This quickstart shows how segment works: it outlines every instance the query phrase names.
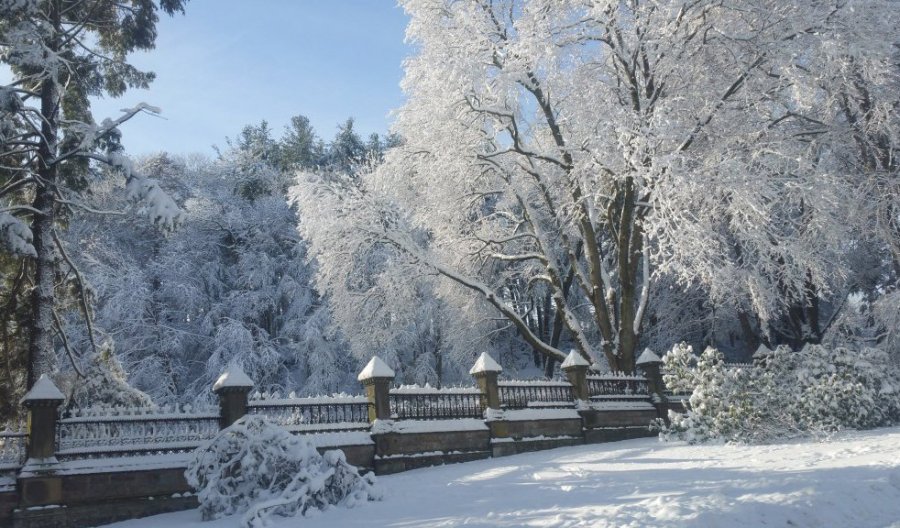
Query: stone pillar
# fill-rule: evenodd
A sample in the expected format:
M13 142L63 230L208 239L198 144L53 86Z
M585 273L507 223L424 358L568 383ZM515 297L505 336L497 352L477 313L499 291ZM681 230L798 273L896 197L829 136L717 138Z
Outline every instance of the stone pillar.
M394 379L395 373L386 363L377 356L373 356L371 360L358 375L358 380L363 384L369 403L369 421L382 420L391 420L390 402L389 397L390 387Z
M27 430L28 435L26 446L27 456L29 460L28 465L46 465L55 463L56 439L58 408L65 400L64 396L46 374L42 374L39 379L23 398L20 403L28 409Z
M213 386L213 392L217 394L219 401L220 416L219 420L220 428L224 430L246 414L248 403L248 395L255 384L238 365L233 364L219 377Z
M665 394L666 390L662 377L661 370L662 360L650 349L646 348L636 361L636 366L642 370L648 382L648 390L652 403L657 410L657 414L661 418L668 424L668 400Z
M482 353L470 370L470 374L474 377L482 395L482 400L485 407L484 416L490 431L492 456L497 457L511 455L517 452L515 443L508 441L510 436L509 423L505 420L500 401L498 382L498 377L503 368L487 353Z
M503 371L498 363L486 353L482 353L476 362L470 370L470 374L475 378L478 386L482 393L485 407L494 411L500 411L501 406L497 381L499 374Z
M774 352L763 344L761 343L756 350L752 355L752 361L755 366L762 367L766 367L771 359Z
M589 401L590 397L586 376L590 363L574 350L572 350L560 367L564 372L573 388L573 394L576 402L581 401L585 402Z

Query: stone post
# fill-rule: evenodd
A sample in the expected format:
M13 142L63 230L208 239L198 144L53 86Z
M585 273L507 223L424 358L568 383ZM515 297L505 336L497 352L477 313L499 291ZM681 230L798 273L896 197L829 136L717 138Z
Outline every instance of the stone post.
M224 430L246 414L248 403L248 394L255 384L238 365L233 364L219 377L213 386L213 392L218 395L219 401L220 416L219 420L220 428Z
M42 374L39 379L22 399L20 403L28 409L27 428L28 434L26 448L29 465L46 465L55 463L56 437L58 407L64 402L65 398L61 391L57 388L46 374Z
M589 401L590 397L586 376L590 365L581 355L574 350L572 350L560 367L564 372L573 388L573 394L576 402L581 401L585 402Z
M478 386L482 393L486 410L489 409L496 411L500 411L500 400L497 379L503 368L486 352L480 355L476 362L470 370L470 374L475 378Z
M773 351L761 343L756 350L752 355L752 361L754 365L764 367L768 364L773 354Z
M502 368L488 353L482 353L470 370L470 374L474 377L481 392L485 408L484 415L491 434L491 446L492 456L498 457L516 453L515 443L507 441L510 436L509 423L505 421L501 406L498 383L498 375L502 372ZM502 439L496 443L494 439Z
M34 507L56 504L62 503L62 479L54 472L58 463L55 457L58 419L58 408L64 401L65 397L46 375L42 375L22 399L20 403L28 409L26 453L28 458L17 479L20 512L13 513L13 517L24 516ZM56 511L51 511L43 521L45 526L64 526ZM14 520L13 525L19 526L19 521ZM22 526L30 525L26 519Z
M395 373L386 363L377 356L374 356L358 375L357 379L363 384L369 403L369 421L382 420L387 420L391 419L390 403L389 398L390 386L394 379Z
M639 357L636 362L636 366L642 370L648 382L648 391L650 395L651 401L657 411L658 416L664 420L668 425L668 400L665 394L666 390L662 377L661 370L662 361L657 354L648 348L646 348Z

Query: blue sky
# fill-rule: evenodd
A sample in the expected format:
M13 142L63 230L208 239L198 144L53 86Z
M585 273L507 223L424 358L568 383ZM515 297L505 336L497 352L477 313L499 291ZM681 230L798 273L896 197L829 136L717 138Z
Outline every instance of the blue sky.
M266 120L279 136L291 116L301 114L308 116L319 135L327 140L336 134L336 125L352 115L361 134L386 131L390 123L389 112L401 105L404 97L398 85L402 77L402 61L411 51L403 42L407 17L393 0L190 0L184 16L161 17L156 50L131 56L133 65L156 72L157 78L148 90L133 90L116 99L97 100L94 105L95 120L117 115L118 110L142 101L163 108L163 119L141 114L122 126L123 143L130 154L137 155L163 150L176 153L211 152L211 144L223 146L225 136L236 136L244 125Z

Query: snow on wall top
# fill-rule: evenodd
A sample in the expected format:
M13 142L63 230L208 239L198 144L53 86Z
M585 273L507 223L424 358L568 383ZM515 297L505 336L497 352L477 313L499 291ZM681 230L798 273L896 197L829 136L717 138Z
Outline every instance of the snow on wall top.
M554 420L563 419L580 419L580 416L575 408L565 409L556 408L550 409L530 408L528 409L516 409L512 410L508 409L504 411L503 418L508 421Z
M483 352L479 357L476 362L470 370L469 373L473 375L475 374L487 372L502 372L502 368L488 353Z
M46 374L42 374L39 379L20 401L20 403L35 400L63 400L66 398L63 394Z
M561 365L562 369L579 366L589 367L590 363L586 360L578 353L574 350L572 350Z
M638 365L656 363L661 363L662 361L658 355L648 348L645 348L644 350L637 360L635 364Z
M215 391L225 387L245 387L249 388L254 386L253 382L239 366L234 364L229 366L226 370L217 380L213 386L213 390Z
M372 358L358 375L357 380L362 381L374 378L393 378L395 375L394 371L382 360L378 356L373 356Z
M487 430L488 427L483 420L474 418L465 418L461 419L423 420L376 420L371 429L372 434L397 433L406 434L421 433L446 432L476 431Z

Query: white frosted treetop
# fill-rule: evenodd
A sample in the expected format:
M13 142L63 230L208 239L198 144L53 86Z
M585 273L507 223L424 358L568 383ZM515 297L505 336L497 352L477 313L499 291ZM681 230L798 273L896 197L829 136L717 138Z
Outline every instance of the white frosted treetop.
M392 378L395 376L395 372L382 360L378 356L373 356L372 358L358 375L357 380L362 381L374 378Z
M661 363L662 361L658 355L648 348L645 348L644 350L637 360L636 365L648 364L657 363Z
M214 391L227 387L243 387L250 388L254 387L254 383L249 377L238 365L230 365L223 374L222 373L213 386Z
M586 360L578 353L574 350L572 350L561 365L562 370L563 369L580 366L589 367L590 363Z
M20 402L39 400L63 400L66 398L63 394L46 374L42 374L39 379L25 395Z
M487 372L502 372L502 368L487 352L483 352L479 357L469 372L471 375Z

